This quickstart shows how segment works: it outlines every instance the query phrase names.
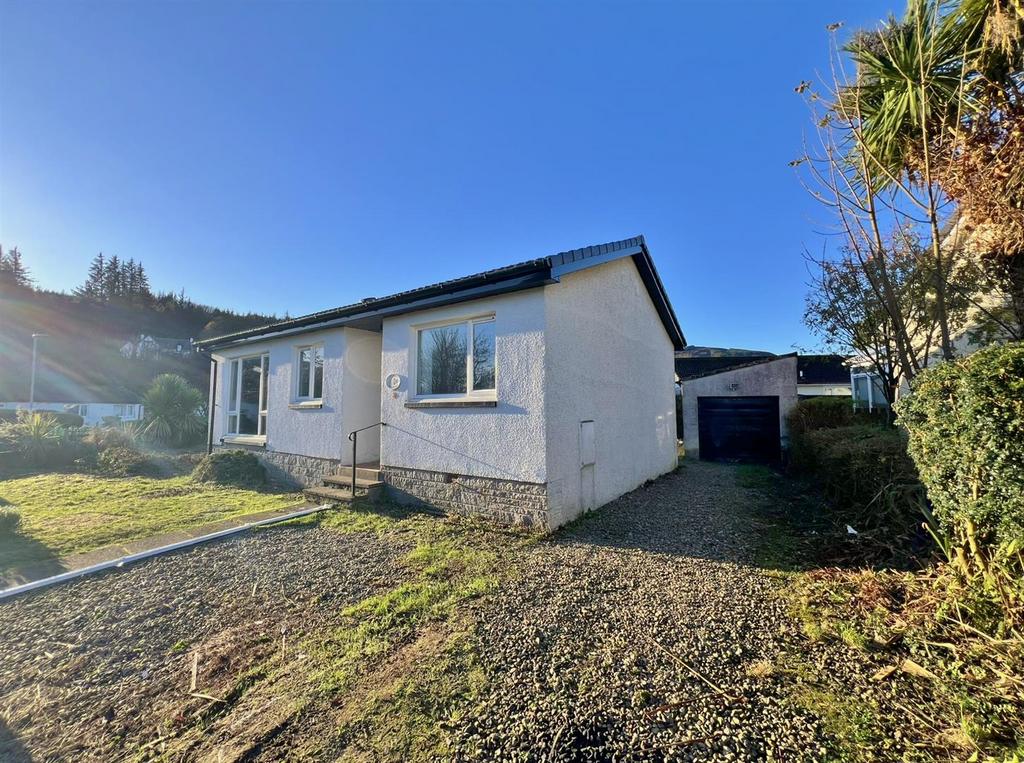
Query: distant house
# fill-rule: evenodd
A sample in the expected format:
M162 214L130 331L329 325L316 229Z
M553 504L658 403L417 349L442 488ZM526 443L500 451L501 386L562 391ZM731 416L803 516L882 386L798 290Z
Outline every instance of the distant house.
M140 358L151 357L155 355L174 355L186 357L192 354L193 343L191 339L156 337L141 333L137 339L125 342L120 349L121 355L126 358Z
M799 397L851 396L851 371L846 358L841 355L799 355L797 363L797 388Z
M98 426L141 421L144 416L144 406L140 403L120 403L98 402L77 403L73 402L36 402L32 404L25 402L0 402L0 410L33 410L39 412L45 411L76 414L82 417L84 426Z
M445 511L552 529L675 468L677 458L673 390L673 352L686 343L643 236L565 252L198 342L214 361L210 411L211 447L251 450L278 476L297 481L320 500L347 500L345 489L354 478L358 489L386 490L395 500L422 502Z

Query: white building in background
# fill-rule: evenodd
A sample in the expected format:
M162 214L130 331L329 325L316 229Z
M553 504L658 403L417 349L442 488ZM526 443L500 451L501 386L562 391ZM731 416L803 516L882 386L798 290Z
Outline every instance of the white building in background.
M0 402L0 410L30 410L77 414L83 418L83 426L100 426L110 424L124 423L141 421L144 417L144 406L140 403L92 403L35 402L32 406L27 402Z
M552 529L673 469L677 461L673 353L686 342L642 236L550 256L196 343L216 361L211 381L211 447L247 449L259 454L274 475L311 487L322 482L343 487L351 477L354 460L360 484L385 487L395 499L424 502L449 512L484 515L505 522ZM343 496L331 487L307 491L326 499ZM357 433L357 451L353 459L350 434Z

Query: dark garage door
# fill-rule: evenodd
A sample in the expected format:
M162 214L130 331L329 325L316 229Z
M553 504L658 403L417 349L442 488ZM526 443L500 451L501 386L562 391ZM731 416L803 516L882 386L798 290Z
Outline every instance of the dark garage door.
M777 396L752 396L748 397L698 397L699 446L701 459L720 460L747 462L774 462L780 459L779 402Z

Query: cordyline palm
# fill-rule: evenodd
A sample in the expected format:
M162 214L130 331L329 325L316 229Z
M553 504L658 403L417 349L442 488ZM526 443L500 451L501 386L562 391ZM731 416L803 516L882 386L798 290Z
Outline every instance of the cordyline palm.
M971 106L969 94L964 87L965 61L974 55L977 38L960 14L953 11L948 3L937 0L911 0L903 20L892 19L880 31L858 34L846 47L857 65L857 81L841 94L841 106L857 116L859 123L858 147L865 153L869 170L877 187L881 188L903 177L905 173L920 170L919 163L925 147L956 126L965 109Z
M1024 182L1017 157L1006 150L1005 136L1015 137L1014 118L1019 115L1024 29L1024 6L1020 0L910 0L904 19L891 21L879 31L857 35L846 48L858 66L855 84L842 91L836 106L856 121L855 148L868 182L876 189L898 186L909 194L927 218L931 231L931 246L936 272L936 293L944 356L951 355L946 307L945 275L950 269L943 261L938 214L943 195L958 202L965 219L980 222L994 219L1015 234L995 237L1005 240L1020 239L1019 199Z
M157 377L144 395L145 417L145 434L162 443L172 445L182 445L194 438L203 430L204 424L201 411L204 402L202 394L182 377L174 374L164 374Z

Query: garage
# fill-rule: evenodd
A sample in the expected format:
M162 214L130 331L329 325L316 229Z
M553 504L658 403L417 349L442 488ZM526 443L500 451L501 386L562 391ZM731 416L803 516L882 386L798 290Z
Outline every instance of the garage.
M706 396L698 398L699 451L701 459L757 463L776 463L781 458L781 445L778 396L757 396L717 397Z
M710 460L757 463L778 463L787 445L788 433L785 419L797 401L797 356L793 354L778 356L708 357L680 358L677 354L676 371L681 393L682 435L686 456Z

